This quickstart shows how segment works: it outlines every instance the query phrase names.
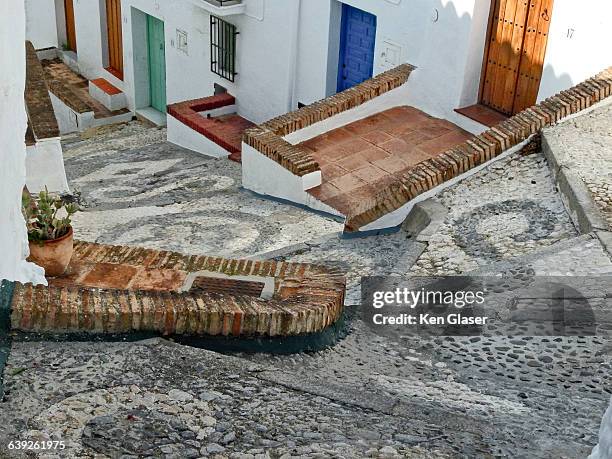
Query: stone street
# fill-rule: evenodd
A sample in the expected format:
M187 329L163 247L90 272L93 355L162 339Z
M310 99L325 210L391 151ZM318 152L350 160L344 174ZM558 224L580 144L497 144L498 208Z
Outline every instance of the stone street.
M604 338L552 337L388 338L376 335L358 316L361 276L417 274L421 275L522 273L544 275L612 275L612 257L595 234L579 234L569 217L543 155L517 153L452 186L428 201L438 216L425 241L404 229L394 233L363 238L340 238L341 222L294 206L263 199L240 188L240 165L229 161L209 159L164 142L164 131L132 123L64 140L66 168L72 190L83 207L74 222L78 238L93 242L134 245L198 254L266 258L340 266L348 272L347 317L344 332L334 346L313 352L286 355L217 353L158 338L132 342L70 342L49 340L34 336L14 336L4 378L6 397L0 405L0 427L0 445L13 440L63 440L68 450L25 455L16 451L0 452L0 457L118 457L233 458L344 457L406 457L410 458L479 457L585 458L597 441L597 430L612 393L612 343Z

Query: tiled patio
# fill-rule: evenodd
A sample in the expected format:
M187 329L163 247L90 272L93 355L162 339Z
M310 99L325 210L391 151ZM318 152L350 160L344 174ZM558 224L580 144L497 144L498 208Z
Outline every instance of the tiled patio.
M402 106L387 110L326 133L302 143L321 166L323 185L308 191L312 195L345 215L349 213L351 206L363 200L374 196L378 190L396 181L398 176L414 167L418 163L433 157L472 137L472 135L450 122L432 117L414 107Z

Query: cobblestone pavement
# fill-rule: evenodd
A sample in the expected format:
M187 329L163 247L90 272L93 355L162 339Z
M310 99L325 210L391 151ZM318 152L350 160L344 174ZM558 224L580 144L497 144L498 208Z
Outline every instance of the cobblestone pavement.
M230 161L212 159L183 149L163 141L165 130L147 128L137 123L131 123L118 130L107 130L83 140L78 138L64 143L67 173L72 190L78 193L87 210L76 215L74 220L76 237L93 242L144 246L150 248L180 251L193 254L212 253L226 257L239 257L298 243L323 234L340 231L343 227L340 223L296 207L262 199L240 188L241 176L240 165Z
M470 271L493 262L522 255L578 235L556 190L544 156L539 153L523 157L516 155L499 161L481 173L473 176L432 199L447 208L448 213L444 222L430 240L427 249L411 270L410 274L429 275L451 275Z
M603 105L586 114L547 129L548 135L554 138L558 152L562 157L565 165L578 175L582 179L612 230L612 102L605 102Z
M293 355L224 355L158 340L136 343L76 343L15 340L5 374L6 398L0 405L0 419L11 419L12 423L0 423L0 445L11 439L62 439L69 443L70 455L42 455L38 457L284 457L406 457L410 458L477 457L585 458L597 441L598 426L612 393L612 342L599 338L550 338L484 337L432 339L408 337L389 338L377 335L359 319L359 278L364 275L499 273L565 275L612 274L612 258L595 236L577 234L562 206L542 155L513 156L452 187L433 199L448 212L426 245L403 232L361 239L340 239L335 233L339 224L297 209L261 200L239 191L239 174L233 165L193 157L160 141L160 132L128 126L125 140L116 132L99 137L97 146L75 139L68 150L67 172L90 207L80 215L77 226L84 239L158 246L166 236L172 249L253 256L268 251L276 259L339 264L349 272L347 335L330 349ZM233 233L229 247L222 236L206 229L205 235L217 242L213 244L182 223L185 208L195 208L199 224L205 228L209 219L218 216L216 203L231 203L224 214L258 231L271 222L279 224L277 232L245 240ZM201 163L234 182L200 201L201 188L187 191L174 187L150 198L158 213L129 215L133 212L151 212L145 192L200 175ZM163 166L163 183L147 184L155 172L122 180L122 174L99 170L100 158L107 158L110 166L145 160L154 165L181 157L181 167ZM302 231L286 233L278 215L287 213L301 219ZM126 194L139 197L131 209L121 198ZM234 210L249 199L254 210ZM148 217L146 232L137 228L145 220L140 215ZM186 207L171 201L185 198ZM113 223L126 214L126 222Z

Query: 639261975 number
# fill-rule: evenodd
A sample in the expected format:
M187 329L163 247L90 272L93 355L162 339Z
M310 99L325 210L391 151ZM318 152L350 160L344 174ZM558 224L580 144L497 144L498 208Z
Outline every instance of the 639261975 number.
M66 448L65 441L36 441L22 440L20 441L10 441L7 446L9 450L62 450Z

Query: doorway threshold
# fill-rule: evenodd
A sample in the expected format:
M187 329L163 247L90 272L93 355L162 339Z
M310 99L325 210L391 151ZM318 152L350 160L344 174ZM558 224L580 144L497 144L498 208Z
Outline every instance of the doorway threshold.
M136 116L139 117L152 124L159 127L165 127L167 124L167 119L166 114L159 111L154 108L149 106L147 107L141 108L136 111Z
M455 112L489 127L494 126L508 119L508 116L482 104L477 104L463 108L455 109Z

